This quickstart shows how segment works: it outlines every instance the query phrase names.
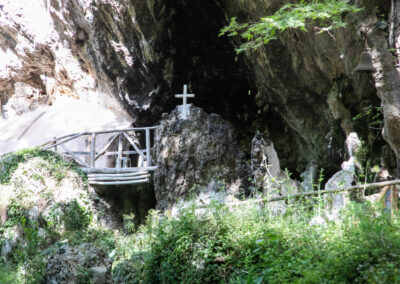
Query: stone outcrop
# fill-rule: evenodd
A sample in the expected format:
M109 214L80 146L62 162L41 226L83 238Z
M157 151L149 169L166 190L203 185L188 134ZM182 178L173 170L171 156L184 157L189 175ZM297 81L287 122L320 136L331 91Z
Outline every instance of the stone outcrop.
M165 209L170 207L179 199L192 198L201 192L208 191L212 192L223 191L233 195L240 195L242 192L240 188L241 180L245 173L245 167L243 163L243 155L237 145L230 125L217 114L206 114L201 108L191 107L189 119L180 119L177 108L169 115L165 114L156 130L153 154L155 158L155 163L158 167L154 174L154 183L158 209Z
M77 172L71 169L60 161L56 162L55 158L51 161L38 157L30 157L27 161L18 163L15 170L11 173L8 184L1 180L0 187L0 226L4 226L6 222L11 223L16 222L15 226L6 226L1 234L1 243L0 252L5 259L17 245L25 244L24 233L27 227L32 226L38 233L38 238L45 243L51 243L55 234L62 234L68 231L81 230L85 229L92 225L110 229L114 229L120 226L118 218L111 209L109 204L99 197L95 191L84 182ZM0 175L3 179L10 170L8 165L15 157L11 154L0 158ZM23 224L22 216L25 220Z
M75 247L69 245L66 243L63 244L49 256L44 273L44 279L45 283L53 284L60 283L78 283L83 281L87 281L94 284L99 284L112 283L111 276L111 268L112 262L103 251L93 244L85 243Z

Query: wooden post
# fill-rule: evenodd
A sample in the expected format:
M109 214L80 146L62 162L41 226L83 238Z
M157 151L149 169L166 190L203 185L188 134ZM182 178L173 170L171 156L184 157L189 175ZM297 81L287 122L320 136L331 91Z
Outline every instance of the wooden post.
M55 137L53 137L55 146L54 147L56 153L57 151L57 138Z
M123 148L123 144L122 142L123 136L122 132L119 133L118 148L118 154L116 164L116 168L121 168L121 164Z
M85 162L89 165L91 165L91 142L92 136L88 136L87 138L86 136L85 143L85 151L89 153L88 155L84 157Z
M151 165L151 155L150 150L151 146L150 139L150 129L146 129L146 167L150 167Z
M93 168L95 167L95 163L96 149L95 150L96 142L96 134L94 133L92 133L91 138L90 155L90 167Z
M398 189L396 185L392 185L391 190L391 199L390 197L391 203L391 213L394 214L396 212L398 212Z

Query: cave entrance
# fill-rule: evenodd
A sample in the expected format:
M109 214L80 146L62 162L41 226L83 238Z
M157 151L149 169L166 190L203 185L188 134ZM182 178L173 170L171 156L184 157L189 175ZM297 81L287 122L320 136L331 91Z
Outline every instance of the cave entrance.
M108 203L109 203L113 211L114 211L122 224L128 215L133 221L136 227L145 223L148 212L156 207L156 200L153 182L147 183L131 185L107 186L100 185L94 186L96 193Z
M255 130L251 127L257 113L256 106L253 99L249 94L255 94L256 91L249 79L247 70L241 59L237 57L232 44L227 37L218 37L219 31L226 23L225 15L219 1L209 0L200 1L194 0L166 0L165 4L171 16L165 25L163 40L159 52L163 54L163 57L173 62L173 71L170 90L178 94L184 84L188 84L188 91L195 94L194 105L202 108L208 113L216 113L232 123L237 130L236 135L239 141L249 136L254 136ZM176 105L176 101L171 100L173 104L169 106L171 110Z

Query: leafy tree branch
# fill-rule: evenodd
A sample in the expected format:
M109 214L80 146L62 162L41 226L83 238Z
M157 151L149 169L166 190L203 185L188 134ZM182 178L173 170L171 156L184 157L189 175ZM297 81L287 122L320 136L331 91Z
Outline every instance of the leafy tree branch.
M233 17L228 25L221 29L220 36L224 35L233 36L240 36L246 41L236 49L237 53L252 49L256 49L274 39L277 39L278 34L288 29L299 29L307 32L306 24L311 21L314 25L315 30L319 33L328 32L333 29L345 27L346 23L342 19L342 14L347 12L356 13L361 10L355 6L348 4L348 0L315 0L307 1L303 0L296 4L287 4L282 7L273 15L261 18L259 21L251 23L238 23L236 17Z

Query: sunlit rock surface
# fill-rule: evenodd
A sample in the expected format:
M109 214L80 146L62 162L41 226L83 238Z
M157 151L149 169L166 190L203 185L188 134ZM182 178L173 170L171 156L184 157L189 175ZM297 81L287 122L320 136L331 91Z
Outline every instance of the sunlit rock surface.
M123 105L118 102L113 92L100 85L93 69L88 68L75 53L72 45L64 39L68 36L73 37L70 30L64 29L65 35L57 31L58 23L54 20L58 14L55 7L55 1L32 1L6 1L1 3L0 10L0 99L1 103L0 118L0 153L10 152L25 147L37 146L55 137L77 132L129 127L132 119L124 110Z

